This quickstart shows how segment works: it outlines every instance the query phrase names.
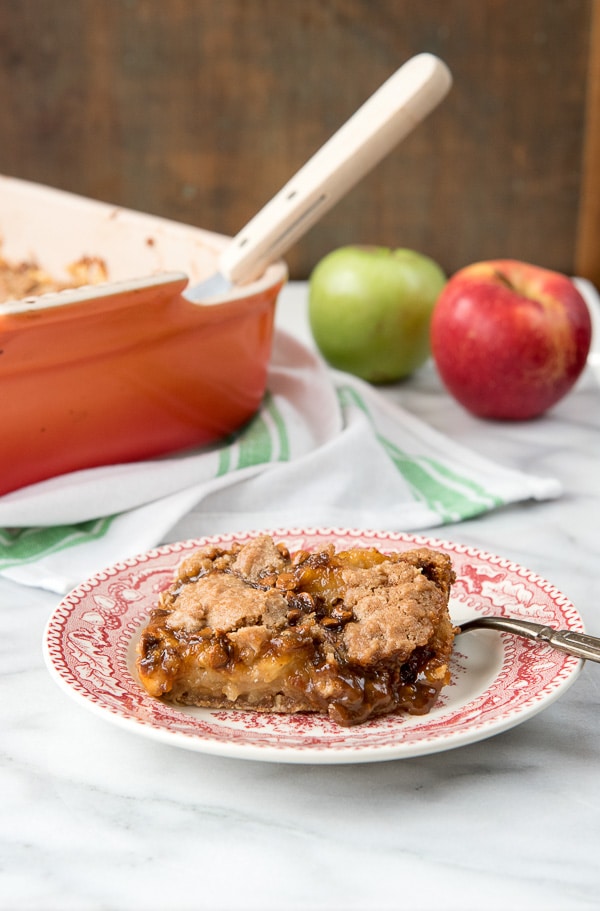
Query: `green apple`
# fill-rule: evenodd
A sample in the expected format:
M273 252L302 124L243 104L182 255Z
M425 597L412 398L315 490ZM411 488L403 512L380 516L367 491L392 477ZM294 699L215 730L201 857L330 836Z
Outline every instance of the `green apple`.
M439 265L430 258L413 250L376 247L346 246L333 251L322 259L312 272L309 282L309 320L315 342L322 355L333 367L356 375L372 383L390 383L409 375L424 363L430 355L429 330L434 305L446 282L446 277Z

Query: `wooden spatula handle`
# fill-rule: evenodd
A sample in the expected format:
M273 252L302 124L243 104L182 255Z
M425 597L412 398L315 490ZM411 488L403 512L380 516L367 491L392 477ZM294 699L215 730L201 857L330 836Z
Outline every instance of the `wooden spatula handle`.
M451 85L451 75L446 65L434 55L425 53L413 57L391 76L250 221L233 239L219 259L220 272L233 282L242 283L253 279L262 273L267 265L280 257L349 190L396 146L445 96Z

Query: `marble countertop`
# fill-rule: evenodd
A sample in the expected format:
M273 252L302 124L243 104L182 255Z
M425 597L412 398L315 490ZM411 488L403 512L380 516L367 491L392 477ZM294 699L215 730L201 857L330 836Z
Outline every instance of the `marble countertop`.
M434 755L372 764L308 766L236 760L195 753L135 736L82 709L55 685L44 665L41 644L44 626L58 599L56 595L0 580L0 603L4 628L1 643L0 908L10 911L118 911L137 908L147 911L289 911L382 911L404 907L415 910L598 909L600 900L599 666L588 662L574 686L543 712L511 730L481 742ZM448 398L430 364L411 380L385 392L430 425L503 464L561 480L565 493L557 500L512 507L444 529L444 537L508 557L551 581L575 603L589 631L600 635L600 385L589 367L572 394L542 419L521 424L489 424L470 417ZM291 284L281 296L277 323L308 342L304 286Z

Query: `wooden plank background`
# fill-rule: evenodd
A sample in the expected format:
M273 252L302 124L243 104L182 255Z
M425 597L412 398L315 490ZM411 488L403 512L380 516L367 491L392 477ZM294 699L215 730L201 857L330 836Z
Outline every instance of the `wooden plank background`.
M316 262L332 248L354 242L414 247L436 258L448 272L478 259L510 255L571 273L577 269L600 285L600 30L597 0L202 0L0 0L0 171L233 235L388 75L413 54L430 50L445 59L454 74L454 87L444 104L288 253L292 277L306 277Z

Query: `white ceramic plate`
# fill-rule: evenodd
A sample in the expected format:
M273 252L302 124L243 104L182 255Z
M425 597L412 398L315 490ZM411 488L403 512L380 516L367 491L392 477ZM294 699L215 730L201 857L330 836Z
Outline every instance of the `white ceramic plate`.
M549 647L498 632L478 631L457 638L451 667L453 679L428 716L391 715L346 729L313 714L290 716L239 711L223 711L171 706L148 696L139 683L135 667L135 647L141 629L161 590L169 585L176 565L200 544L214 543L228 548L234 540L245 541L256 533L215 536L161 547L103 571L73 590L58 606L47 625L44 642L45 657L52 675L67 692L90 710L127 729L168 744L206 753L256 760L307 763L351 763L389 760L433 753L476 742L513 727L547 707L573 683L584 663ZM373 546L390 553L427 545L450 554L457 576L451 599L452 620L459 623L477 614L504 614L537 620L551 626L583 631L582 620L570 601L551 584L510 561L464 546L415 535L335 529L281 529L268 532L291 549L314 549L332 540L336 547Z

